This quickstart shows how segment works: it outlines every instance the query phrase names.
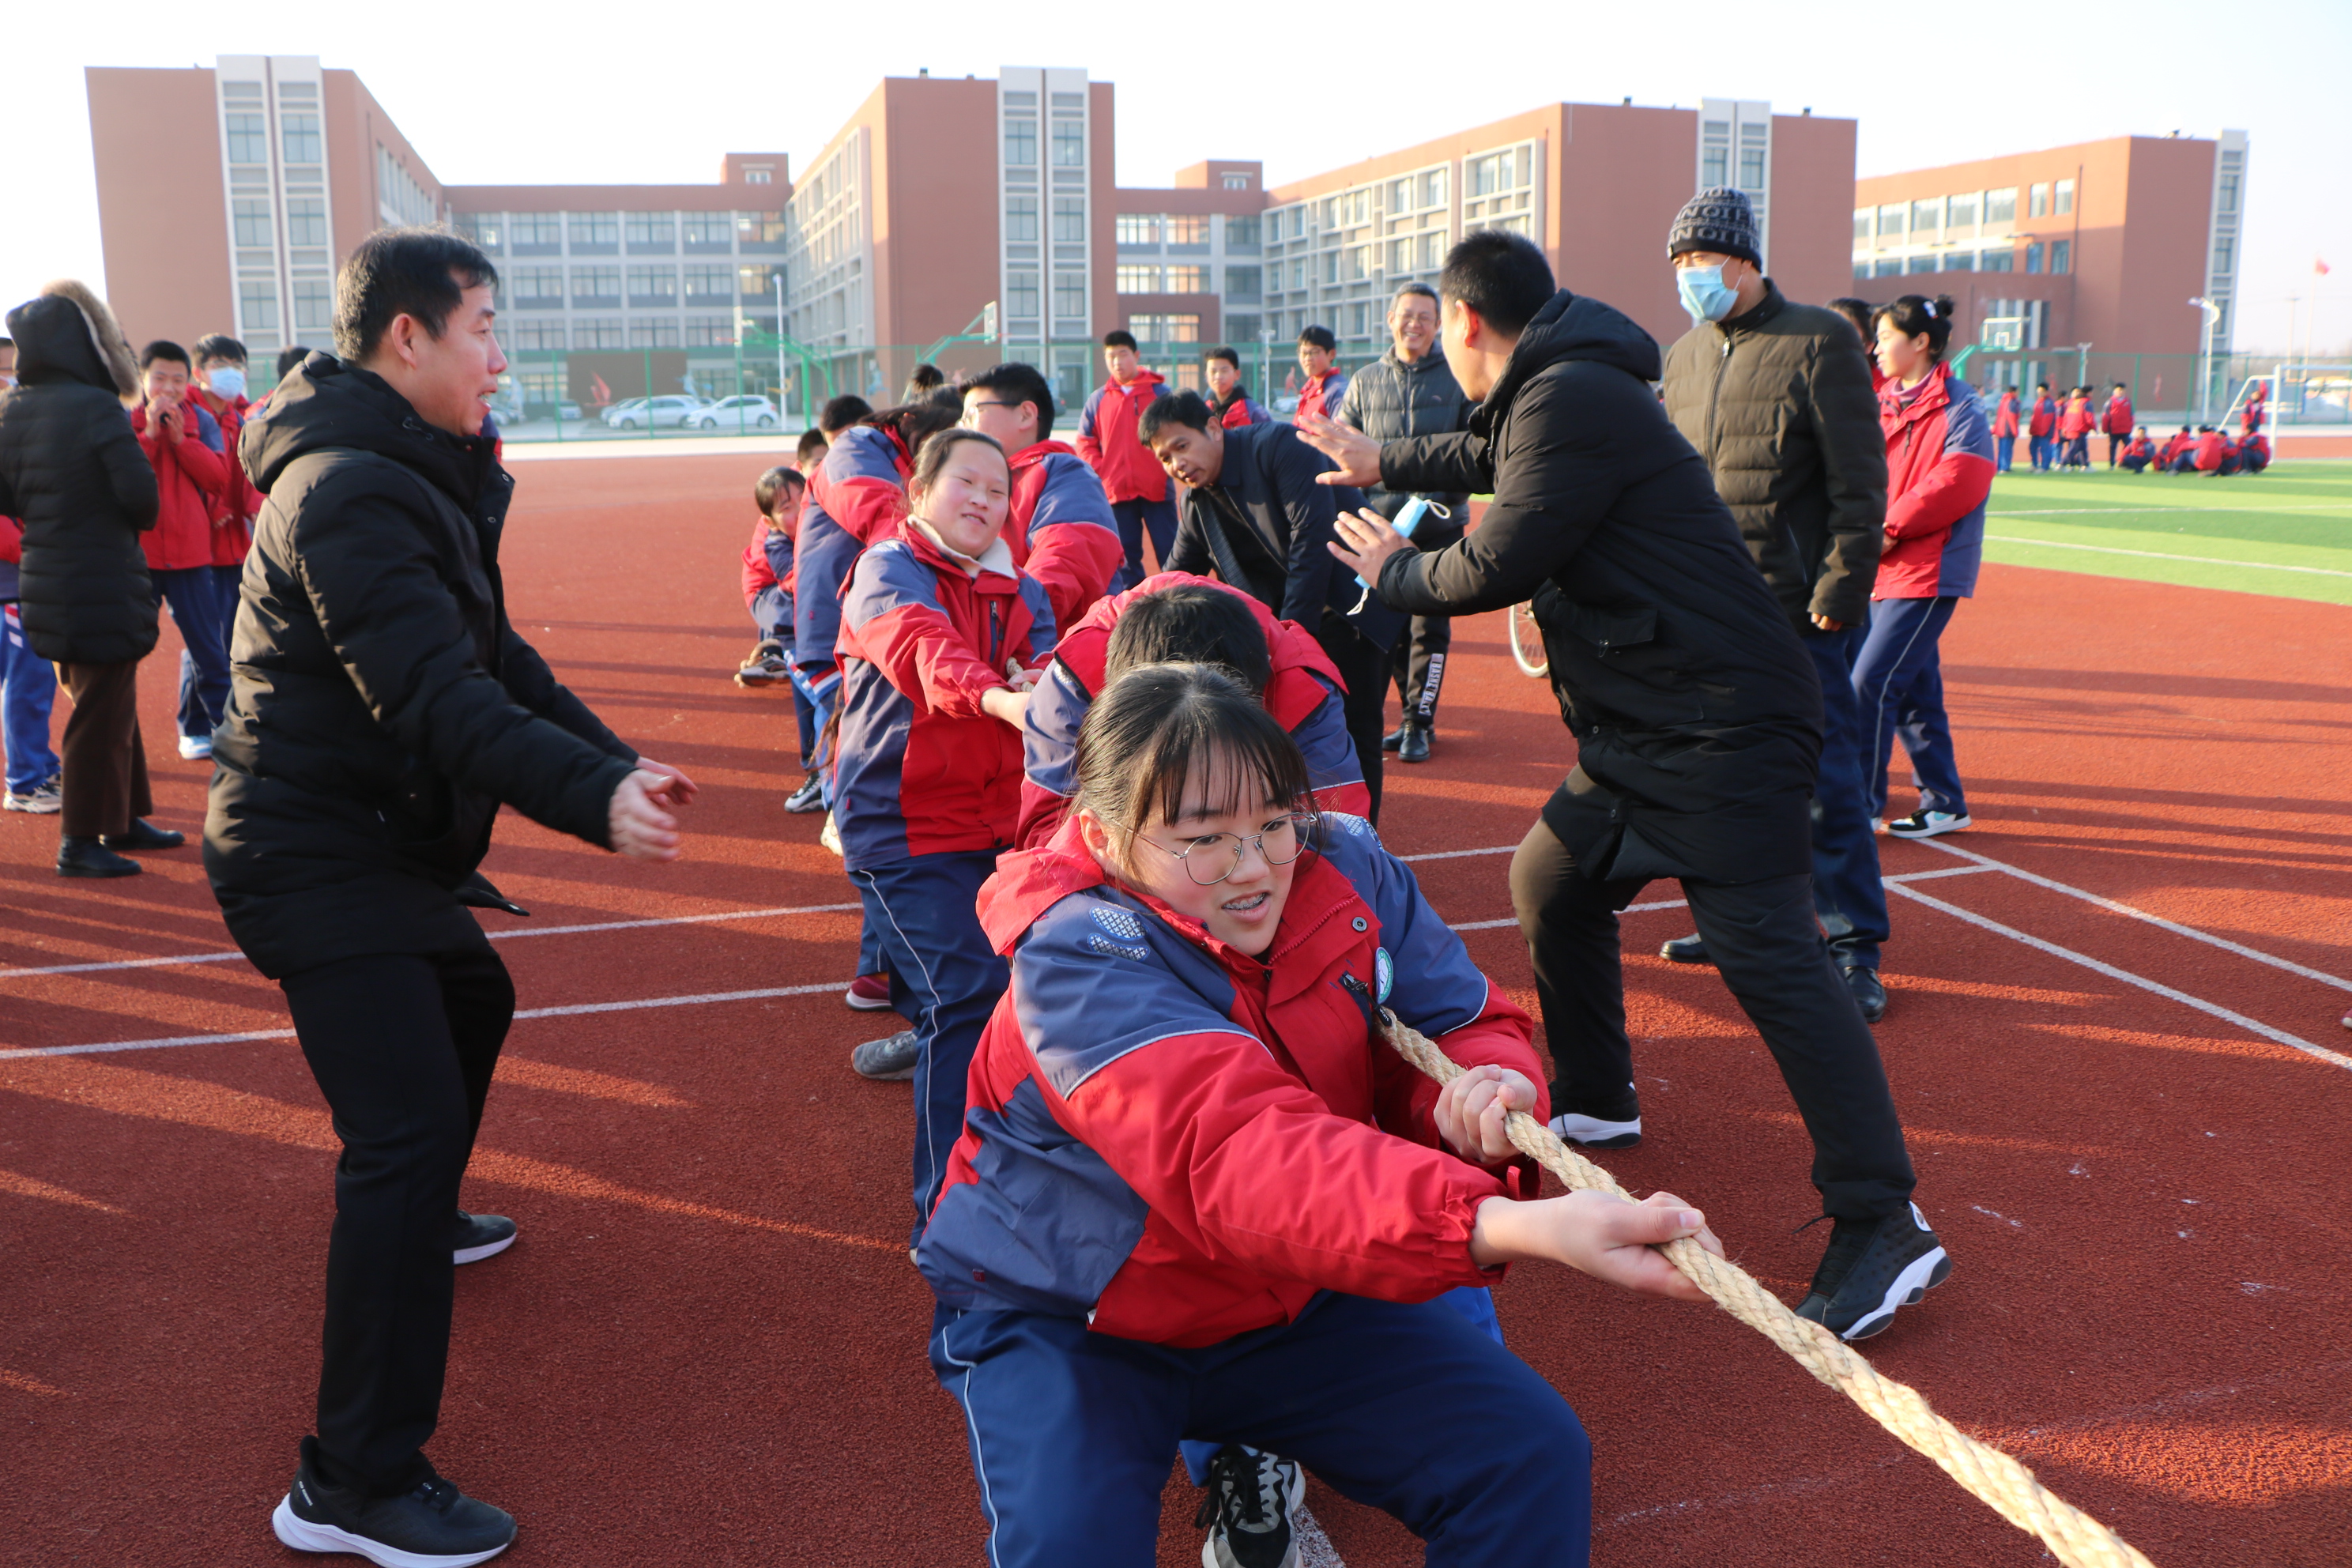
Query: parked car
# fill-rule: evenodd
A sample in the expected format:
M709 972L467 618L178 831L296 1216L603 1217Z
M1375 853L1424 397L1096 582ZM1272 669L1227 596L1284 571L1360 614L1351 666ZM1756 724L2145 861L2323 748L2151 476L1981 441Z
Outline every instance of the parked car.
M694 416L693 424L701 430L737 429L772 429L781 420L775 405L761 395L739 395L724 398L705 406Z
M700 399L681 395L626 400L607 409L603 416L607 426L628 432L642 427L656 429L664 427L681 428L692 424L707 405Z

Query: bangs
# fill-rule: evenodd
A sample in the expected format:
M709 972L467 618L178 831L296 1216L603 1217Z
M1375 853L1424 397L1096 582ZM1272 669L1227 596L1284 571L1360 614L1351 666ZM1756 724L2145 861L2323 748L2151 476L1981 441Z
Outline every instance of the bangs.
M1223 671L1201 664L1160 664L1137 668L1119 678L1093 706L1081 726L1076 761L1082 800L1129 834L1162 821L1174 822L1184 813L1219 815L1266 806L1297 810L1308 801L1307 768L1295 741L1246 689Z
M1295 742L1276 726L1283 745L1270 746L1263 735L1203 733L1180 737L1173 725L1161 732L1139 779L1130 821L1139 827L1160 822L1175 825L1187 816L1208 816L1247 812L1265 806L1278 810L1294 809L1307 795L1307 779Z

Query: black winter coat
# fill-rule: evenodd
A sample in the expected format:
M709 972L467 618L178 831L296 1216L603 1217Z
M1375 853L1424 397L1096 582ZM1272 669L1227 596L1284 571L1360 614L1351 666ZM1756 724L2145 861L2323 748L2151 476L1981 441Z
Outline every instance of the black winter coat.
M1402 361L1392 348L1351 377L1336 417L1381 442L1466 429L1474 405L1461 390L1442 353L1433 348L1416 362ZM1408 499L1408 494L1381 488L1367 498L1371 508L1392 521ZM1456 532L1466 520L1467 493L1444 491L1429 498L1447 506L1454 515L1448 521Z
M65 664L106 664L138 660L152 650L159 636L156 599L139 537L157 521L158 482L118 395L120 378L98 351L97 337L114 331L110 317L94 323L82 304L68 294L46 293L8 312L5 322L16 345L18 386L0 395L0 512L22 520L21 614L27 640L39 658Z
M485 437L461 438L426 425L383 379L316 353L276 388L265 415L247 424L239 445L247 470L266 494L242 579L228 712L216 734L204 861L232 934L257 967L272 978L360 953L444 952L484 940L464 904L495 899L477 876L501 801L544 825L605 847L610 798L635 757L562 684L507 619L497 552L513 487Z
M1885 447L1867 358L1849 320L1831 309L1790 303L1768 278L1766 298L1751 310L1722 323L1698 322L1665 354L1663 390L1667 415L1706 461L1766 578L1797 627L1807 628L1812 613L1853 626L1866 620L1879 561L1887 491Z
M1809 804L1821 742L1822 701L1812 663L1748 553L1702 461L1667 420L1650 386L1660 367L1655 341L1612 307L1560 290L1531 321L1467 432L1383 445L1382 480L1391 489L1491 491L1494 498L1475 532L1443 552L1400 552L1382 568L1381 595L1400 611L1463 616L1534 599L1563 713L1580 745L1579 763L1544 814L1580 867L1595 877L1690 876L1729 883L1804 872L1811 868Z

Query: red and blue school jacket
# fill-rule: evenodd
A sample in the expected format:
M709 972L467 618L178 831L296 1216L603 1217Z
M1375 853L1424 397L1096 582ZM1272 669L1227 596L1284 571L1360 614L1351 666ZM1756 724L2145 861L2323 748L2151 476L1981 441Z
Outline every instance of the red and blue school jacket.
M1344 723L1345 680L1315 639L1295 622L1278 621L1262 602L1217 580L1184 573L1163 573L1146 579L1127 593L1098 602L1066 632L1053 650L1053 664L1032 695L1024 722L1024 773L1016 842L1024 847L1037 847L1053 837L1076 791L1076 752L1078 731L1095 696L1105 686L1108 647L1113 630L1129 605L1143 596L1180 586L1199 585L1234 594L1250 607L1266 638L1273 672L1261 703L1292 735L1306 759L1311 792L1319 809L1361 816L1369 812L1370 797L1355 747Z
M754 523L751 537L742 554L741 584L747 607L753 605L761 594L771 588L782 588L788 615L793 605L794 541L790 534L772 529L764 519Z
M1349 384L1349 377L1334 366L1317 377L1308 378L1302 389L1297 412L1298 416L1318 415L1336 418Z
M794 553L794 573L783 582L793 601L793 668L812 701L822 707L832 701L837 679L836 647L841 620L841 598L857 559L869 543L890 536L906 512L905 485L913 465L894 434L876 426L856 426L840 433L808 483Z
M833 814L847 868L854 870L941 852L1001 850L1012 847L1019 802L1021 740L1015 728L987 713L981 703L986 691L1009 686L1008 671L1042 668L1055 641L1050 605L1041 585L1014 565L1001 537L972 569L940 547L919 521L907 519L893 535L861 554L844 591L837 649L842 679Z
M1012 485L1010 511L1003 533L1014 563L1045 587L1058 627L1074 625L1102 595L1125 556L1115 517L1100 479L1072 447L1057 440L1041 441L1010 457Z
M1939 364L1929 381L1906 403L1899 382L1890 381L1880 394L1880 417L1886 442L1889 482L1885 530L1894 547L1881 557L1873 600L1971 596L1979 570L1985 530L1985 507L1994 476L1993 442L1981 400L1973 388Z
M1126 384L1108 379L1089 395L1082 408L1076 443L1076 453L1098 475L1108 499L1114 502L1135 500L1156 503L1167 498L1167 474L1139 436L1141 409L1170 393L1163 377L1146 369Z
M2059 406L2052 398L2041 397L2032 403L2028 431L2033 437L2046 437L2056 433L2059 420Z
M982 928L1011 962L1011 984L983 1031L968 1079L966 1126L917 1252L919 1268L948 1308L1022 1310L1087 1319L1096 1331L1189 1349L1293 1320L1324 1289L1410 1303L1496 1279L1467 1250L1477 1206L1489 1197L1535 1194L1531 1165L1476 1166L1440 1145L1433 1116L1438 1088L1373 1033L1380 1001L1465 1065L1497 1064L1525 1074L1544 1093L1527 1014L1487 980L1366 822L1332 813L1300 858L1275 940L1261 960L1237 952L1158 901L1108 881L1070 821L1046 847L1004 856L978 899Z

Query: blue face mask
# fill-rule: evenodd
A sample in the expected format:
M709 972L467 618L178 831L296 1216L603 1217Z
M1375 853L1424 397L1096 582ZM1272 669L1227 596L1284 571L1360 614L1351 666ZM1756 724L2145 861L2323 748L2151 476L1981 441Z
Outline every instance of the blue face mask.
M245 372L232 367L220 367L209 372L207 377L208 384L213 392L225 399L233 399L243 395L247 386Z
M1736 291L1724 284L1722 265L1704 268L1682 268L1676 269L1677 289L1682 305L1695 321L1720 321L1729 314L1737 298Z

